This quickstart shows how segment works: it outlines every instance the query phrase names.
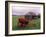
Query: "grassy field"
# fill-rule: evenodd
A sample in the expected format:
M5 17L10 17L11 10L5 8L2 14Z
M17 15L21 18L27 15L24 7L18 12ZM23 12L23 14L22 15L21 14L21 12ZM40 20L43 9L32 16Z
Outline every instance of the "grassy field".
M29 30L36 29L40 29L40 18L36 18L38 19L34 19L31 21L29 21L28 25L24 28L21 30ZM22 29L18 27L18 18L20 18L20 16L12 16L12 30L20 30Z

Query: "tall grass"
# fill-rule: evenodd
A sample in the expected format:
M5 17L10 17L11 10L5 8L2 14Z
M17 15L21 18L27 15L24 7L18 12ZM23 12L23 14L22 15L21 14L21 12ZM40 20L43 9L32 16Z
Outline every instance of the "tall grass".
M24 29L23 27L22 30L27 30L36 29L40 29L40 18L36 18L38 19L33 19L32 21L30 20L28 24ZM21 28L18 27L18 18L20 18L20 16L12 16L12 30L21 30Z

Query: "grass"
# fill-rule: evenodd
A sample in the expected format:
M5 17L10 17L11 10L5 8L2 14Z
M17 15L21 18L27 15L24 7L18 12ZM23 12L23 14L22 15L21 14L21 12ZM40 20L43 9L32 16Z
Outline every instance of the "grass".
M30 30L35 29L40 29L40 18L38 18L36 19L31 20L33 21L29 21L28 25L24 28L22 30ZM19 27L18 26L18 18L20 18L20 16L12 16L12 30L20 30L22 29Z

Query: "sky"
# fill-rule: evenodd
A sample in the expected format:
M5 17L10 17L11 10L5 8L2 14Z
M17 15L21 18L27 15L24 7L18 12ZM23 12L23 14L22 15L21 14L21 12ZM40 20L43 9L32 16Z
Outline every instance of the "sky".
M40 7L34 6L29 5L29 7L27 3L27 5L23 4L24 5L19 4L21 5L16 5L12 6L12 15L24 15L28 13L29 12L34 12L37 16L40 12Z

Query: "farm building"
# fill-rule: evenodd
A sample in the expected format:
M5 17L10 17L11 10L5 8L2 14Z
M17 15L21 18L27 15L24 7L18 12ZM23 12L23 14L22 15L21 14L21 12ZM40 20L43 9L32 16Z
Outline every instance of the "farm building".
M36 14L32 12L28 12L25 16L26 19L30 20L36 18L37 18Z

